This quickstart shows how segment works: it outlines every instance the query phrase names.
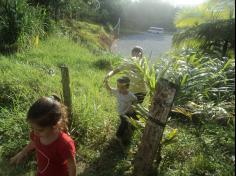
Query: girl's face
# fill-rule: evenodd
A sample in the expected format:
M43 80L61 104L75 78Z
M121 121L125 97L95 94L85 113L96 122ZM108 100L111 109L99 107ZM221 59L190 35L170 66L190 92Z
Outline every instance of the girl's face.
M40 137L47 137L54 133L55 129L55 127L42 127L38 125L35 123L30 123L31 127L32 131L33 129L34 134Z

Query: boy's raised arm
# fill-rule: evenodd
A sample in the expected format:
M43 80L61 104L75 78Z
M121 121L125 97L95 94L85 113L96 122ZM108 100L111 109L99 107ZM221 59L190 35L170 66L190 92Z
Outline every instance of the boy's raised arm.
M107 79L120 72L125 70L129 70L131 67L129 63L124 63L118 66L114 69L109 72L108 73L105 78L106 79Z
M111 77L117 73L121 71L119 70L121 69L117 68L111 71L106 75L105 79L107 79Z
M110 92L111 92L113 88L111 88L108 82L108 77L105 77L104 82L105 88Z

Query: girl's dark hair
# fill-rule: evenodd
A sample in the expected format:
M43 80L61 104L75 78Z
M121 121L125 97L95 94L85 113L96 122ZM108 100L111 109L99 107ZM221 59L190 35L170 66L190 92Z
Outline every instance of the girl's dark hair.
M67 125L68 117L66 107L61 103L61 99L57 96L55 95L53 95L49 97L43 97L37 100L29 109L27 115L27 121L35 123L41 127L51 127L59 123L60 125L61 130L66 131L68 130Z

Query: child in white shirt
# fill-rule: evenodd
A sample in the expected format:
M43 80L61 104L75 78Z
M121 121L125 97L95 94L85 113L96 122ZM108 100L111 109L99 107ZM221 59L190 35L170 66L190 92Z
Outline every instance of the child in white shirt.
M113 88L108 84L108 80L106 77L104 81L106 89L111 93L116 96L117 100L117 104L118 104L117 108L121 121L121 122L116 134L118 138L122 139L122 142L125 143L129 143L129 141L127 141L123 140L124 139L126 138L125 134L128 129L128 121L127 121L125 116L136 119L136 114L133 108L132 109L132 104L138 103L137 102L137 98L134 94L129 91L130 79L127 77L122 77L118 79L117 80L117 88Z

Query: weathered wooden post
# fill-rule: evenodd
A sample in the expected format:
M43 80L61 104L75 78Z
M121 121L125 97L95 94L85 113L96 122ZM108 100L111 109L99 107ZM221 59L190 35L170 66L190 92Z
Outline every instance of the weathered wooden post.
M63 65L59 68L61 68L62 81L63 93L64 104L67 106L68 110L68 115L69 121L68 125L69 129L71 127L72 117L72 103L70 87L70 83L69 70L67 66Z
M176 90L176 86L172 83L164 79L160 79L158 82L152 101L152 104L149 111L149 118L145 127L144 132L134 163L134 176L147 176L149 175L153 168L153 162L159 151L160 147L160 143L162 138L164 129L166 124L168 115L171 109L173 101L175 96Z

